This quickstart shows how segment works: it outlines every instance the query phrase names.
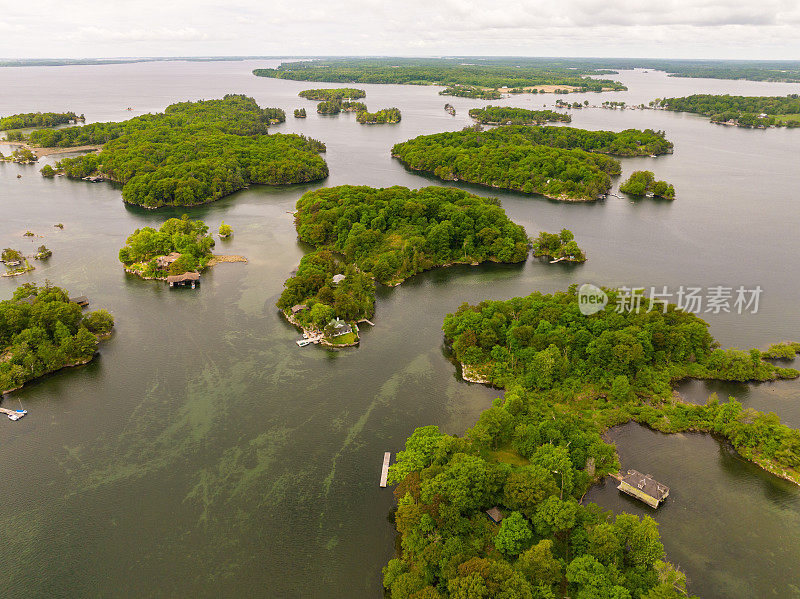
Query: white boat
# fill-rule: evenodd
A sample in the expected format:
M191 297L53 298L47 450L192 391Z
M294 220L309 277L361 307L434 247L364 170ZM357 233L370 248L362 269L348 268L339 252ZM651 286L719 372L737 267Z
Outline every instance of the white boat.
M313 342L309 339L300 339L296 341L297 345L301 347L305 347Z
M17 421L18 420L27 414L27 410L17 410L7 414L8 418L13 421Z

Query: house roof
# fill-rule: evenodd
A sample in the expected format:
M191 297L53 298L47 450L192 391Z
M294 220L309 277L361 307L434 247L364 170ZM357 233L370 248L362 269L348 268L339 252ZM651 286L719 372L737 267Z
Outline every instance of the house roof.
M648 474L643 474L635 470L628 470L627 475L622 478L622 482L629 485L654 498L659 501L665 498L669 491L668 487L656 481Z
M337 274L332 277L333 283L337 284L345 279L347 277L343 274Z
M163 256L158 256L155 261L159 264L170 264L174 262L179 258L180 258L181 254L177 252L171 252L170 254Z
M198 281L200 277L200 274L196 272L188 272L178 275L171 275L166 278L167 283L172 283L188 281Z
M297 304L291 307L291 311L293 314L307 309L307 305L305 304Z
M500 523L503 519L503 515L496 505L485 512L489 517L491 519L496 523Z

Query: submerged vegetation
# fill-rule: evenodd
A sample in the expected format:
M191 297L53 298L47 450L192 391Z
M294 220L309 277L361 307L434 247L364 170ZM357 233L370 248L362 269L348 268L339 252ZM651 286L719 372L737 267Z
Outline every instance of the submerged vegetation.
M399 109L395 108L386 108L373 113L368 112L365 110L361 110L357 112L356 121L362 124L373 124L396 123L400 122L401 118L401 113Z
M541 125L547 122L559 122L570 123L572 118L569 114L556 112L551 110L530 110L521 108L494 106L489 105L483 108L474 108L469 110L469 116L483 124L502 125Z
M672 111L687 112L708 116L714 123L728 123L743 127L800 127L800 95L792 94L785 96L742 96L699 94L686 97L658 99L650 104Z
M178 275L187 272L198 272L205 268L212 256L211 251L215 244L213 237L208 234L209 227L202 221L191 221L185 214L181 219L173 218L169 219L157 230L151 227L145 227L138 229L126 239L126 244L119 252L119 259L128 271L145 278L164 278L169 275Z
M64 367L90 362L95 353L99 338L110 333L114 323L110 314L103 309L84 315L80 307L69 300L67 292L48 283L43 288L29 283L19 287L14 291L12 299L0 301L0 391L9 391L20 387L29 381Z
M532 241L533 251L533 255L537 257L548 257L555 260L571 262L582 262L586 261L586 255L580 248L574 238L574 234L568 229L564 228L558 233L548 233L543 231Z
M223 99L179 103L168 106L163 113L145 115L117 123L97 123L77 127L34 131L27 138L32 145L68 147L104 144L101 153L62 159L56 167L70 177L80 178L96 174L123 184L122 195L125 202L151 208L166 206L188 206L213 201L253 184L287 184L320 180L328 175L327 164L318 154L326 149L321 142L292 134L267 134L268 124L286 119L281 109L260 109L253 99L240 95L227 95Z
M675 191L673 185L663 181L656 181L653 171L635 171L630 176L620 187L620 191L629 195L642 197L650 195L666 199L674 199L675 195Z
M590 201L607 193L611 186L611 175L619 175L621 168L619 161L604 155L636 156L672 152L672 143L666 140L663 132L629 129L618 133L607 131L591 131L568 127L544 127L506 126L484 131L468 128L462 131L425 135L394 145L391 154L409 168L430 173L444 180L460 180L492 187L540 194L554 199Z
M800 432L781 425L776 416L743 409L734 399L722 404L713 397L706 405L687 405L673 399L671 383L687 376L733 380L767 380L798 375L797 371L778 368L762 360L760 351L720 350L702 319L671 307L640 313L615 311L616 290L608 290L610 305L590 317L581 314L575 289L568 292L465 305L445 318L443 329L456 359L507 391L504 400L497 399L463 438L446 435L433 426L417 428L389 472L399 501L395 521L401 540L397 556L384 569L384 584L392 598L501 598L608 597L654 599L686 597L685 577L666 561L655 521L626 514L615 516L580 501L592 482L621 469L613 448L599 436L607 427L633 420L664 432L703 431L726 437L743 456L780 475L800 483Z
M318 249L305 256L296 274L287 281L277 307L285 311L297 305L304 305L309 309L298 318L312 318L318 323L335 316L349 321L371 317L374 312L374 293L373 278L380 283L397 284L412 275L437 266L488 261L517 262L526 260L528 247L524 229L510 221L496 202L455 189L432 187L413 190L403 187L379 189L367 187L342 186L320 189L306 194L298 200L295 220L299 238ZM342 273L344 278L334 283L333 276Z

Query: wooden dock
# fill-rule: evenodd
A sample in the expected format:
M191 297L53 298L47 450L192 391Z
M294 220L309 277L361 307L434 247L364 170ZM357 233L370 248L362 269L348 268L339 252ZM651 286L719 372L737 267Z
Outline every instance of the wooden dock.
M381 475L380 482L380 487L385 488L387 485L388 471L390 463L391 457L391 452L386 451L384 455Z

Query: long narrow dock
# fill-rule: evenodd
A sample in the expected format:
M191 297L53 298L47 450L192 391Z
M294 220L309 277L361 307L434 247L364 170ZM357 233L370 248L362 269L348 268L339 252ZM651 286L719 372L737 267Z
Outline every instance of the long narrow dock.
M380 482L380 487L385 488L387 485L388 471L390 463L391 457L391 452L386 451L384 455L381 475Z
M11 410L4 408L0 408L0 413L6 414L10 420L18 420L28 413L24 410L19 411L17 410Z

